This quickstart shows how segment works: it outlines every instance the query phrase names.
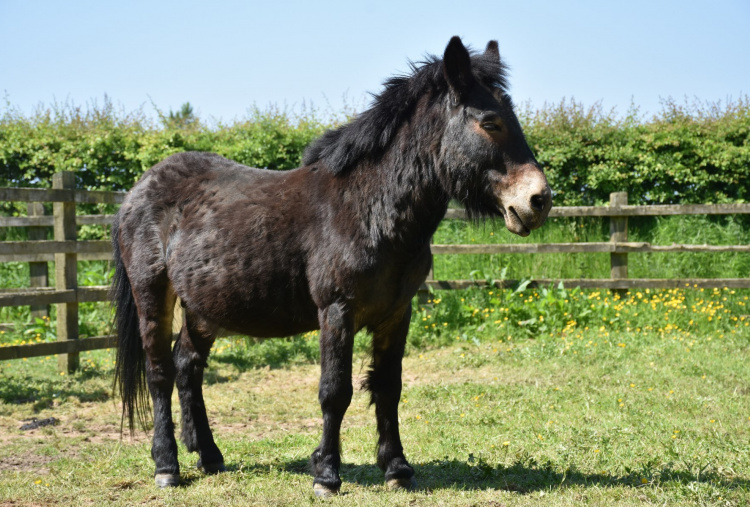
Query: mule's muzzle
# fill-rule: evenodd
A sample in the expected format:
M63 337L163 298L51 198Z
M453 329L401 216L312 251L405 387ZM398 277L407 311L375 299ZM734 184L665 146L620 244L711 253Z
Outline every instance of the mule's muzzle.
M524 237L529 235L531 231L543 225L552 206L552 194L543 172L535 165L529 164L507 174L499 183L496 188L496 193L499 203L499 207L509 231Z

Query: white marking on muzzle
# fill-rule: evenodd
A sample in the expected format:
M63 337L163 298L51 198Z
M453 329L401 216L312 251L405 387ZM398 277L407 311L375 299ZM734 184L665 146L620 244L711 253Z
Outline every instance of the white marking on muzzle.
M500 193L501 209L505 209L504 216L506 226L511 232L523 236L527 236L531 230L538 228L544 223L551 207L551 194L545 175L539 170L526 170L520 172L512 185L508 185Z

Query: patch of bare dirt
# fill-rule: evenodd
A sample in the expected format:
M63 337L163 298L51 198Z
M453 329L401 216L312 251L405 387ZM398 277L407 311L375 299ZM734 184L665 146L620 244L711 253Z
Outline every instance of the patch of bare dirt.
M46 466L55 458L48 456L40 455L33 453L25 453L22 455L9 455L0 457L0 473L8 471L15 472L33 472L39 475L45 475L49 473L49 468Z
M5 506L20 507L48 507L52 505L57 505L57 502L41 503L37 502L33 502L10 500L6 500L4 501L0 501L0 506L7 507Z
M85 442L100 443L105 442L122 441L128 443L135 443L142 442L147 438L142 431L135 433L132 438L126 428L121 434L119 423L104 421L99 417L87 416L86 411L79 410L74 413L56 414L57 423L53 425L42 426L25 430L20 429L29 422L25 420L17 420L13 418L4 417L0 422L0 445L25 440L45 440L58 439L62 437L74 439Z

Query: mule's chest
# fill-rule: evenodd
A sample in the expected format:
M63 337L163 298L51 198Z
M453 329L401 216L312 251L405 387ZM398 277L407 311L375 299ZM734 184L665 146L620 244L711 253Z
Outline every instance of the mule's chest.
M423 249L408 257L394 258L389 263L385 263L363 276L355 292L354 304L357 308L358 321L363 325L374 325L410 304L412 299L424 281L432 265L432 258L428 244Z

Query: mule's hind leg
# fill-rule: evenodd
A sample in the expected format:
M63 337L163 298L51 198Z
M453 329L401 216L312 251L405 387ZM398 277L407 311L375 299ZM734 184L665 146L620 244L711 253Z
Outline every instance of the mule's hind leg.
M174 361L177 371L177 385L182 413L181 438L189 451L199 453L198 467L207 473L216 473L225 470L223 456L214 441L209 425L202 392L203 373L211 347L215 339L215 328L201 319L187 312L186 317L173 351Z
M168 285L165 274L148 280L144 277L132 283L134 296L138 309L139 323L143 347L146 357L146 378L153 405L154 421L152 448L151 454L155 462L155 482L160 487L177 486L179 482L179 468L171 409L171 400L175 379L175 368L171 352L171 328L174 297Z
M379 435L377 457L377 463L385 473L387 485L393 489L411 488L415 486L414 471L405 458L400 438L398 420L398 405L401 395L402 383L401 379L402 369L402 361L411 313L411 305L404 309L403 315L385 324L380 328L373 330L373 362L366 381L366 387L371 393L371 403L375 404L377 427Z

